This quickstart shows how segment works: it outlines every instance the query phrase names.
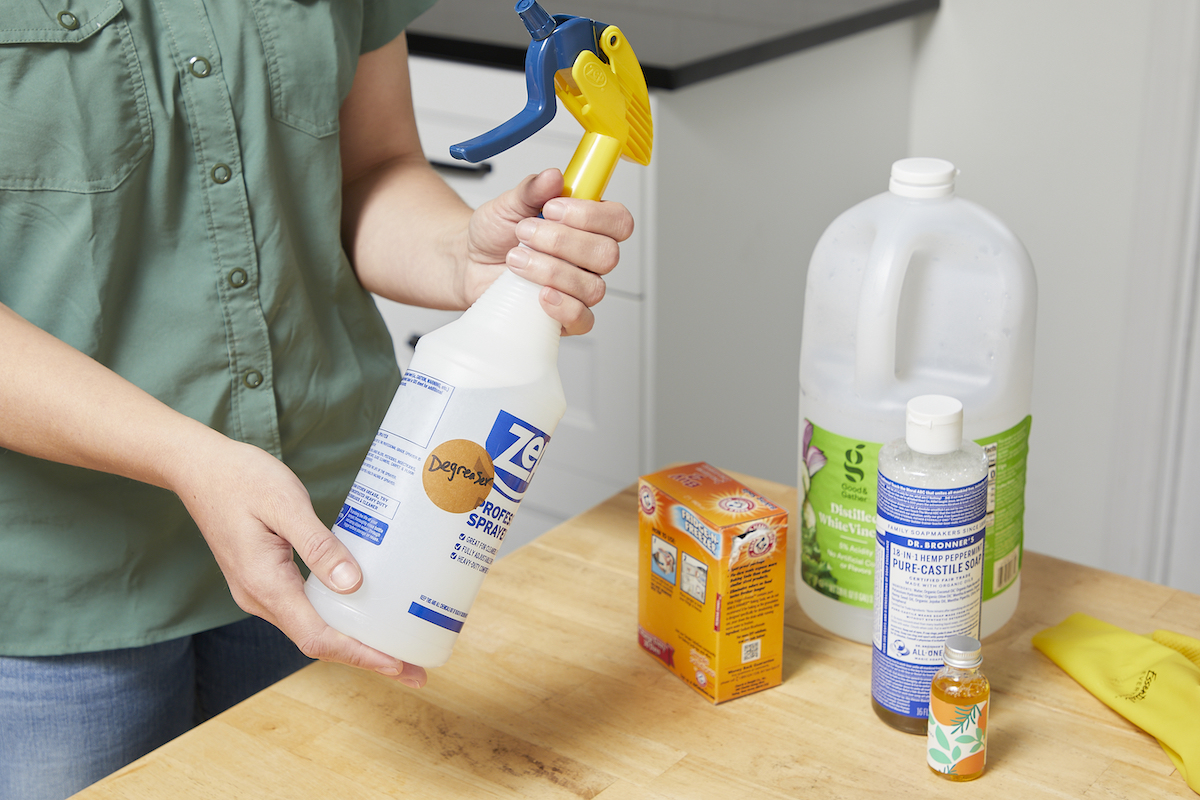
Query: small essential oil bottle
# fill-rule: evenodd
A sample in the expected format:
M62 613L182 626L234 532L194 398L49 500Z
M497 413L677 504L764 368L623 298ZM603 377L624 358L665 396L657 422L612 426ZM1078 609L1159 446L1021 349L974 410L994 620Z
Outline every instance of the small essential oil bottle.
M981 776L985 768L990 690L989 682L979 669L982 663L981 644L977 639L967 636L952 636L947 639L944 649L944 666L934 675L931 685L927 740L927 762L931 770L950 781L971 781Z

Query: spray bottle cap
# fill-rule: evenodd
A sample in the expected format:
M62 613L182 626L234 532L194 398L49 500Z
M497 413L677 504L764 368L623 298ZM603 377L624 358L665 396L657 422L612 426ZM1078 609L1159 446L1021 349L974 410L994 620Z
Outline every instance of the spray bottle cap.
M534 0L519 0L514 7L532 38L526 53L525 70L528 97L525 107L515 116L489 132L449 147L452 157L475 163L487 159L521 142L546 125L556 114L558 98L585 130L584 138L564 173L564 195L599 200L618 159L623 158L644 165L649 163L653 138L653 126L645 77L636 55L619 28L590 19L566 15L550 15Z
M979 666L982 662L982 645L976 638L963 635L956 635L948 638L945 643L943 660L947 665L962 669L971 669Z
M949 453L958 449L962 443L963 409L961 402L954 398L940 395L922 395L908 401L906 412L906 442L909 448L920 453L935 455Z
M951 162L936 158L906 158L893 163L889 188L891 192L906 197L924 199L948 196L954 194L954 184L958 171Z

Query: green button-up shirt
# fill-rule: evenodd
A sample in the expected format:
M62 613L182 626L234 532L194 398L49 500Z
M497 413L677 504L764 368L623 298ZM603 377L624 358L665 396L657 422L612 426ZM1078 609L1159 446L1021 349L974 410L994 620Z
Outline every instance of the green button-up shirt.
M358 56L393 39L431 0L0 0L0 302L187 415L282 458L304 482L322 519L332 522L399 380L390 337L369 295L359 286L340 244L339 108L351 85ZM244 616L234 603L208 548L177 498L169 492L125 479L0 451L0 655L44 655L143 645L222 625Z

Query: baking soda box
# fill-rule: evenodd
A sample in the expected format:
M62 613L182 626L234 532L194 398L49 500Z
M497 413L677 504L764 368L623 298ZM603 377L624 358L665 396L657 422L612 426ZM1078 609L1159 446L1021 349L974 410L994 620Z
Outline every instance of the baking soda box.
M787 511L707 463L695 463L644 476L639 480L639 645L711 702L718 703L778 685L782 679L783 624L785 600Z

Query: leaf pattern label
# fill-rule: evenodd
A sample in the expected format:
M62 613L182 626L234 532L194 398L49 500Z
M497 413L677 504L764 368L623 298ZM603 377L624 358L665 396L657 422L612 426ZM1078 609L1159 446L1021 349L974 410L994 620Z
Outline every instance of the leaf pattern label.
M986 756L987 714L988 701L975 704L953 705L934 695L931 699L928 725L927 762L931 769L950 776L969 776L983 771Z

